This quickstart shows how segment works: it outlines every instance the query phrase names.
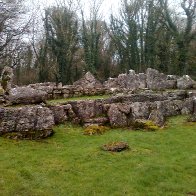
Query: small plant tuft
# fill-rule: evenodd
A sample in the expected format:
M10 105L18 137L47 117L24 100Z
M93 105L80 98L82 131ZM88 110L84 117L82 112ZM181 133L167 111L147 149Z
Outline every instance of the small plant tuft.
M140 129L151 131L155 131L159 129L159 127L153 122L149 120L144 120L138 119L137 121L136 119L132 125L133 128L137 130L142 130Z
M93 125L89 125L91 126L86 127L83 133L85 135L101 135L105 133L105 132L109 130L109 128L105 126Z

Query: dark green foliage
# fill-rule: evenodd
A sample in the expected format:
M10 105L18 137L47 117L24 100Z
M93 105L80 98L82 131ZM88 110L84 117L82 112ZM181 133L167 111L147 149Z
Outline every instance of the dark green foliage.
M65 7L51 7L53 8L48 8L45 12L45 22L46 40L48 45L51 49L52 55L53 53L56 58L57 64L58 65L57 70L57 82L62 82L63 84L67 84L72 82L73 78L72 72L72 68L74 63L74 57L78 49L78 22L77 17L74 12Z

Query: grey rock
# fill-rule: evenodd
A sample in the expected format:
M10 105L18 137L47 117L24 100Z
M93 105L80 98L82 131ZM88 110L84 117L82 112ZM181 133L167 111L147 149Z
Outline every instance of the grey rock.
M180 89L189 89L193 88L193 86L195 82L196 81L192 80L190 76L186 75L182 76L181 78L177 79L177 88Z
M9 108L0 108L0 119L1 117L0 126L0 135L12 132L24 132L29 133L33 131L39 131L39 135L40 133L42 136L42 132L44 132L44 136L47 133L46 130L50 130L47 134L51 133L52 128L54 124L54 119L52 111L49 108L40 106L36 106L28 106Z
M163 114L160 110L152 110L149 116L148 120L151 120L152 121L157 125L161 127L164 126L165 122L165 118Z
M107 114L109 119L110 125L113 127L126 127L128 125L128 121L126 115L120 111L119 110L117 105L113 104L112 103L109 109Z
M146 73L147 77L146 82L147 80L147 86L149 89L156 90L157 90L174 89L176 86L176 80L167 80L167 75L166 75L162 73L158 73L160 72L154 69L148 68Z
M6 98L7 101L11 104L33 104L38 103L45 102L45 101L47 97L47 93L43 91L39 90L36 90L32 88L28 87L18 87L16 88L12 88L9 92L9 94Z
M192 98L187 98L189 99L185 99L183 102L182 106L181 113L187 115L188 114L192 114L194 110L194 99Z
M84 88L92 88L99 87L101 88L102 86L101 82L98 81L92 73L88 72L80 79L72 84L77 86L78 85L83 87Z
M64 123L68 120L67 111L67 107L64 105L54 105L56 106L51 106L49 107L53 113L54 117L55 124L59 124Z
M131 104L131 108L132 114L133 119L148 119L150 112L151 107L151 103L147 102L135 102Z

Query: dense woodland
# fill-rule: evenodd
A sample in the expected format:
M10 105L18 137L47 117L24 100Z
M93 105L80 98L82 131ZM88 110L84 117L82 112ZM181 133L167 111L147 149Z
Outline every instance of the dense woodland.
M155 68L167 74L189 74L194 77L196 76L196 25L195 16L196 2L193 0L179 0L178 8L172 7L170 0L122 0L118 12L114 14L111 12L109 19L105 20L101 15L101 1L95 0L91 1L90 8L90 13L86 12L82 4L79 0L75 3L69 0L59 1L57 0L54 6L47 7L42 11L35 7L28 7L25 0L0 0L0 72L7 65L13 67L15 72L15 83L19 85L31 83L51 81L66 84L70 84L81 77L86 71L90 71L103 81L109 77L113 77L119 74L128 72L128 70L133 69L137 72L144 72L147 67Z

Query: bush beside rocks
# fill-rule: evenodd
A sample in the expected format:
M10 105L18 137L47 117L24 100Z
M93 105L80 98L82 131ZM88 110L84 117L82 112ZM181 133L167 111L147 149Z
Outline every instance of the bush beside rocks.
M140 130L155 131L159 129L159 128L155 123L149 120L138 119L136 120L132 123L132 128L136 130Z

